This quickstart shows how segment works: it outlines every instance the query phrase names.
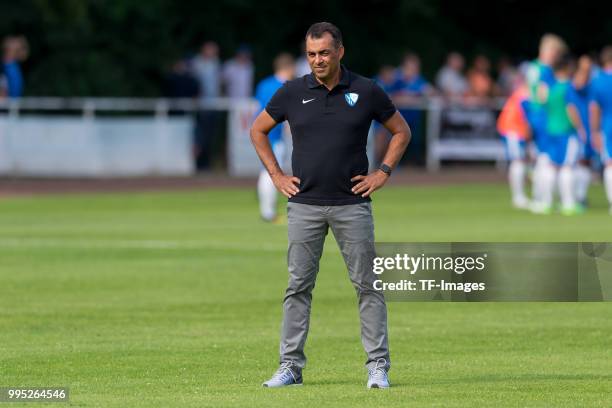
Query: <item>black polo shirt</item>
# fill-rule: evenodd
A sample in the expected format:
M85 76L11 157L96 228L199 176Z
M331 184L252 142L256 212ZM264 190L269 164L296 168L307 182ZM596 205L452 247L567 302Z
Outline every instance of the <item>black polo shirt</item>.
M317 81L312 73L302 77L285 83L274 95L265 108L272 118L278 123L288 120L293 140L292 165L293 175L301 180L299 193L288 200L292 202L324 206L355 204L371 200L352 193L351 189L354 184L350 179L357 175L367 175L369 166L366 151L367 138L372 119L385 123L397 110L387 95L374 81L351 72L342 65L340 82L330 91Z

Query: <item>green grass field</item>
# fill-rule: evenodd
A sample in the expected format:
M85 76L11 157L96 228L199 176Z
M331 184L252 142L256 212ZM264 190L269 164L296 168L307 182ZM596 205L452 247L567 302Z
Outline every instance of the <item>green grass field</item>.
M612 303L389 303L389 326L393 366L389 376L394 386L391 390L365 390L364 354L360 342L356 298L333 238L330 233L315 291L304 386L278 390L262 389L259 384L276 370L282 299L286 282L286 227L262 224L258 219L254 189L189 192L67 195L3 198L0 204L0 386L69 386L71 407L292 407L333 406L428 407L609 407L612 403ZM374 211L377 241L612 241L612 222L600 186L591 192L592 209L582 217L538 216L510 209L508 194L504 185L468 185L447 187L389 187L375 195Z

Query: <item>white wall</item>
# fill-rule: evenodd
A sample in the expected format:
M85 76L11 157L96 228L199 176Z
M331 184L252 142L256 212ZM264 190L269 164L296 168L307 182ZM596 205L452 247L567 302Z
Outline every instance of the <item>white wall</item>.
M0 174L5 175L67 177L98 176L188 175L194 172L191 149L193 125L192 116L180 117L104 118L96 117L46 116L13 116L1 115L0 120Z

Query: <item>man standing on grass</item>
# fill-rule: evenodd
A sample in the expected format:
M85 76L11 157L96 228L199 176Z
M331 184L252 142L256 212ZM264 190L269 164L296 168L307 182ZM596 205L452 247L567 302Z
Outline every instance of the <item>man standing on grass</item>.
M306 34L306 54L312 73L285 83L275 94L251 127L251 139L260 158L278 190L288 198L288 259L289 281L283 304L284 310L280 346L280 367L270 380L262 384L267 388L302 384L302 370L306 361L304 350L309 324L312 294L327 231L330 227L339 246L358 296L362 343L367 354L368 388L385 388L389 386L387 372L390 367L387 330L387 313L383 294L373 289L372 260L375 256L373 224L370 195L385 184L394 166L398 163L410 140L409 127L383 90L373 81L348 71L340 62L344 54L341 31L332 24L323 22L312 25ZM287 119L289 123L293 140L292 166L293 176L284 174L276 161L267 136L272 128ZM388 150L379 169L369 174L366 147L368 133L372 119L381 122L392 135Z
M281 53L274 60L274 74L262 80L256 87L255 96L260 106L260 111L264 109L271 98L286 81L295 78L295 62L292 56L286 53ZM274 184L268 172L262 168L258 180L257 187L260 209L260 214L263 220L267 222L278 223L280 218L277 214L277 192ZM283 137L283 125L279 124L272 129L268 134L271 147L280 166L282 167L285 155L285 145Z
M604 166L603 182L610 207L610 215L612 215L612 44L602 49L601 56L602 71L594 80L592 86L592 100L590 104L590 117L591 129L594 143L598 148L601 154L601 159Z

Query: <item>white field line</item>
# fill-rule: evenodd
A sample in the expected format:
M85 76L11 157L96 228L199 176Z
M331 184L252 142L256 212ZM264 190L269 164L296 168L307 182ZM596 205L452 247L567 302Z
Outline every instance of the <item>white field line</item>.
M0 238L0 249L56 248L77 249L140 249L163 250L175 250L192 249L213 250L217 249L222 250L280 252L287 250L286 244L256 243L236 243L205 241L167 240L138 240L92 239L42 238Z
M286 252L288 243L249 242L245 243L220 242L211 240L169 240L147 239L89 239L56 237L50 238L27 237L25 238L0 238L0 250L7 249L41 249L48 248L71 249L121 249L164 250L219 250L261 252ZM551 251L540 248L536 249L526 250L521 254L521 258L537 259L559 254L557 249ZM482 251L491 252L498 256L516 250L516 247L508 248L498 247L494 249L487 248ZM328 242L324 249L325 254L340 252L334 242Z

